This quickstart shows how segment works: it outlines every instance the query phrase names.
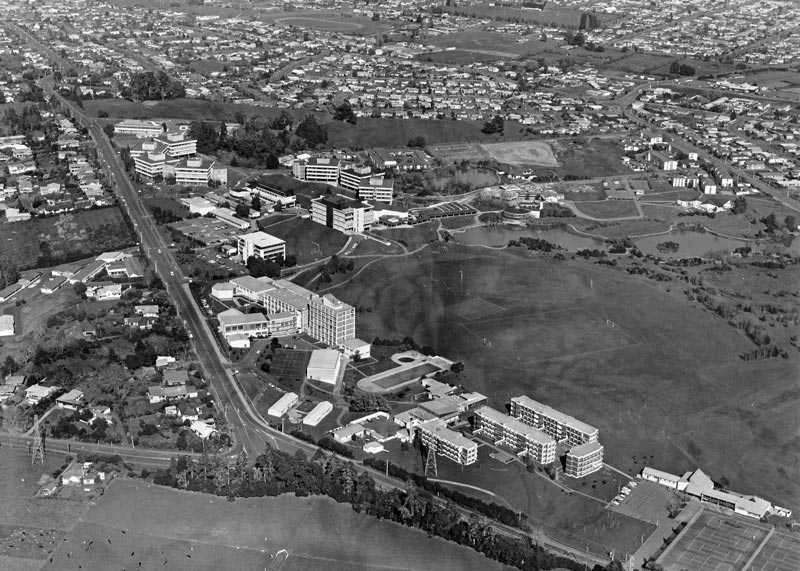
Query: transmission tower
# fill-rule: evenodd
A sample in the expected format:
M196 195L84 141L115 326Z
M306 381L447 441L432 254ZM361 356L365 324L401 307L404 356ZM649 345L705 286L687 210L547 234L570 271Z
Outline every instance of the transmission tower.
M432 475L434 478L438 478L437 454L436 445L435 441L428 446L426 462L425 467L425 477L429 479Z
M31 447L31 460L32 464L40 463L44 464L46 459L45 440L44 434L40 429L38 413L34 419L34 424L32 433L33 437L33 441Z

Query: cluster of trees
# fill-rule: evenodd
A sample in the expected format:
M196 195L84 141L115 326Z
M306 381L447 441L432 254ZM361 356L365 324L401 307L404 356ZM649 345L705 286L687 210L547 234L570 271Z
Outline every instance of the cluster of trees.
M344 273L351 272L354 268L354 263L352 259L341 259L334 253L322 269L320 278L323 283L330 283L332 280L331 275L339 272Z
M351 106L349 102L346 101L339 105L334 108L333 119L339 121L345 121L349 123L354 125L357 123L357 119Z
M348 402L348 407L351 412L366 413L381 411L389 412L390 408L387 400L383 397L379 395L372 395L364 394L355 396L346 394L345 396Z
M696 71L694 67L688 64L682 63L674 60L670 66L670 73L676 75L692 76L695 75Z
M529 237L521 237L517 240L510 240L508 244L509 247L522 246L527 247L527 249L536 251L549 252L555 249L559 249L557 245L549 242L547 240Z
M3 118L10 132L27 134L35 131L42 130L44 125L40 110L34 105L26 105L19 114L13 106L5 111Z
M760 347L751 351L740 354L740 358L745 361L753 361L769 359L780 357L788 359L789 355L787 351L775 345L766 346Z
M386 338L374 337L372 344L378 346L385 346L398 347L398 351L416 350L425 355L434 355L436 354L433 348L429 345L419 346L411 336L407 336L402 339L392 338Z
M603 250L595 249L584 249L576 251L576 255L585 258L602 258L606 257L607 253Z
M150 209L155 219L158 224L166 224L174 222L180 221L182 218L169 209L165 209L157 206L151 206Z
M282 265L288 267L296 265L296 257L290 254L286 259L280 258L276 261L268 260L253 256L248 259L246 265L250 274L254 277L259 277L266 276L272 278L280 277Z
M541 211L540 216L544 218L545 217L575 217L575 213L568 208L555 203L545 203Z
M666 253L674 253L678 251L680 246L677 242L671 241L665 241L667 242L658 243L656 247L659 252Z
M293 456L267 446L265 452L257 457L251 466L244 452L232 463L203 455L199 462L183 457L174 459L170 468L157 471L153 476L154 483L226 496L232 501L237 497L273 496L293 492L296 496L325 495L338 502L351 504L355 511L415 528L474 549L495 560L521 569L533 571L558 567L576 571L586 571L586 567L571 560L551 554L527 538L517 538L495 531L489 523L463 516L448 502L442 501L424 489L411 485L407 491L397 489L387 490L379 489L371 476L358 470L353 464L318 452L309 460L301 450ZM608 569L620 570L618 563Z
M504 130L504 119L499 115L495 115L493 118L483 124L482 132L486 134L503 134Z
M760 221L765 227L765 233L772 234L778 233L784 230L788 232L796 232L798 224L795 215L787 215L782 222L776 217L775 213L770 213L770 214L760 219Z
M407 143L407 147L414 148L423 148L427 145L425 137L421 136L416 136L409 139Z
M123 96L132 98L139 101L150 100L160 100L186 97L185 88L180 81L170 77L163 71L160 70L156 72L148 71L134 73L131 78L130 83L127 87L122 90Z

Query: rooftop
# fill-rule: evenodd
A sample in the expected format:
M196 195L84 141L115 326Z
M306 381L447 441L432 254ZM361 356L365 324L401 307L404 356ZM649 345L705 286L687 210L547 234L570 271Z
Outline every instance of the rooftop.
M510 401L516 402L522 406L533 410L538 413L553 419L555 421L568 426L580 432L589 434L598 432L598 429L571 416L561 412L551 407L524 395L523 396L513 397Z
M338 366L341 355L337 350L331 349L317 349L312 351L308 367L309 368L334 369Z
M495 409L487 406L482 406L476 410L476 413L481 415L494 422L501 424L505 427L519 434L523 435L528 439L543 444L555 443L554 439L543 432Z
M254 246L263 248L265 247L276 246L285 244L285 241L281 239L261 231L257 231L251 233L239 235L239 240L245 240L252 243Z

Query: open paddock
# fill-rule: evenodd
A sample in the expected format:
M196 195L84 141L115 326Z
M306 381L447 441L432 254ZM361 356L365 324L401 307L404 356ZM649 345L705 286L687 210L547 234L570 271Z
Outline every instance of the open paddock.
M501 566L472 551L438 539L427 539L424 533L353 512L349 506L324 498L297 498L289 494L272 498L240 498L230 503L223 497L179 491L130 480L116 480L55 554L44 570L78 569L78 565L89 571L117 568L142 569L198 570L279 568L283 571L307 571L324 568L330 571L364 571L377 568L419 570L429 569L432 564L443 571L497 569Z
M286 25L337 32L349 32L358 31L364 28L364 25L360 22L343 19L337 19L330 16L313 16L288 16L275 19L275 23Z
M486 143L481 145L482 149L493 159L500 163L518 166L524 166L528 165L533 166L558 167L559 163L554 154L552 149L548 143L541 141L522 141L518 142Z
M599 219L608 219L634 217L638 217L639 213L634 200L602 200L600 201L583 201L575 205L580 212L589 217Z

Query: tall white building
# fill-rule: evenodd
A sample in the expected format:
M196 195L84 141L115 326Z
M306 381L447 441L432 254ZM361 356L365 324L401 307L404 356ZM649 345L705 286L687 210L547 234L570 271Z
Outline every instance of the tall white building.
M340 169L340 163L338 159L322 157L317 157L302 161L297 161L292 165L293 175L297 179L305 181L326 183L333 184L338 184Z
M115 134L129 135L133 135L140 138L159 136L163 133L163 124L149 120L140 120L130 119L121 121L115 125L114 130Z
M251 257L275 261L286 256L286 246L285 241L276 237L261 231L258 231L238 236L237 245L237 250L240 257L245 262Z
M389 181L385 181L384 172L373 173L371 167L366 167L353 167L340 170L339 186L354 192L359 200L374 200L386 203L391 204L393 200L393 182Z
M345 341L355 338L355 307L341 301L328 293L323 296L313 299L309 305L308 332L311 336L333 347L342 347Z
M321 196L311 201L311 207L312 221L347 234L360 233L370 229L373 220L372 207L373 206L338 195L340 196Z
M559 444L564 443L570 446L577 446L589 442L597 441L599 433L598 429L540 402L523 395L511 399L511 415L528 425L538 428L556 440Z

